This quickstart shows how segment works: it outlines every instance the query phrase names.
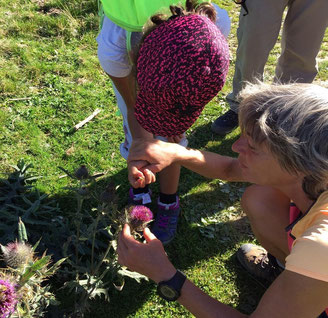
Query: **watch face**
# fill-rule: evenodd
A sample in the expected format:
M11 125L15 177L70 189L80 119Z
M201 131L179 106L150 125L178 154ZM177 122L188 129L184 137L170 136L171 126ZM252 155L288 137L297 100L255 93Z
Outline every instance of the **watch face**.
M162 295L165 298L169 300L176 300L179 295L176 290L175 290L171 287L163 284L159 286L159 291Z

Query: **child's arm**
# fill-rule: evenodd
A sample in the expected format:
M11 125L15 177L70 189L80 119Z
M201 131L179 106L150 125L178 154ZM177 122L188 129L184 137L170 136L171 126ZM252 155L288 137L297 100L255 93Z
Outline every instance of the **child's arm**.
M116 77L109 75L109 76L115 85L119 92L123 98L127 107L128 119L129 126L133 139L139 138L146 139L153 139L153 135L145 130L141 126L136 119L134 113L134 107L136 99L136 83L135 78L131 73L125 77Z

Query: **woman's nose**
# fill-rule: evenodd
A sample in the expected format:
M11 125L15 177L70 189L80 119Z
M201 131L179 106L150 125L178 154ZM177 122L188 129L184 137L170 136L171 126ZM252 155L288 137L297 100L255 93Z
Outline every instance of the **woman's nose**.
M241 153L245 152L247 144L247 139L245 137L241 136L233 143L232 148L232 150L237 153Z

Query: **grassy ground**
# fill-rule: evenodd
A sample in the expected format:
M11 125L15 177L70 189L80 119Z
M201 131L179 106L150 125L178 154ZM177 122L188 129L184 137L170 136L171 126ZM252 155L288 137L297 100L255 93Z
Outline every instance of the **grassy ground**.
M126 204L126 195L128 188L126 165L119 153L119 144L123 140L122 121L117 111L114 95L109 81L102 71L97 60L95 39L98 31L97 2L88 0L14 0L10 1L0 0L0 124L0 157L1 171L6 171L21 158L33 164L37 173L45 176L36 183L41 192L45 192L58 199L64 212L72 207L63 187L68 183L57 166L72 170L81 164L86 164L92 172L103 172L107 175L100 182L104 184L112 180L117 186L121 205ZM243 242L254 241L247 222L241 211L238 203L244 185L208 180L183 169L181 177L180 191L183 214L175 241L167 248L168 254L175 265L186 273L190 279L212 296L246 313L251 312L267 287L245 274L235 262L233 254ZM179 304L167 304L156 296L154 284L145 282L140 285L129 279L121 293L112 288L110 292L111 303L95 300L90 317L191 317ZM238 7L230 0L217 0L216 2L228 10L232 19L232 31L229 39L232 59L228 80L222 92L207 106L199 119L188 133L191 147L209 150L231 155L231 145L238 136L238 130L223 138L215 136L210 131L211 122L227 109L224 99L231 87L236 46L236 30L238 22ZM315 82L328 85L328 34L327 32L319 56L319 73ZM102 112L93 120L77 132L73 132L72 127L93 112L98 107ZM266 80L271 80L279 50L277 45L270 56L265 75Z

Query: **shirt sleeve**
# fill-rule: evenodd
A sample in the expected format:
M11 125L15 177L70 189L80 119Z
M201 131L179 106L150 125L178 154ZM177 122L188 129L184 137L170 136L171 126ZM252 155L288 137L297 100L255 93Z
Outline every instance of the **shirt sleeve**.
M316 279L328 282L328 221L322 218L318 220L299 237L294 242L291 252L286 259L286 269L300 274L306 276Z

